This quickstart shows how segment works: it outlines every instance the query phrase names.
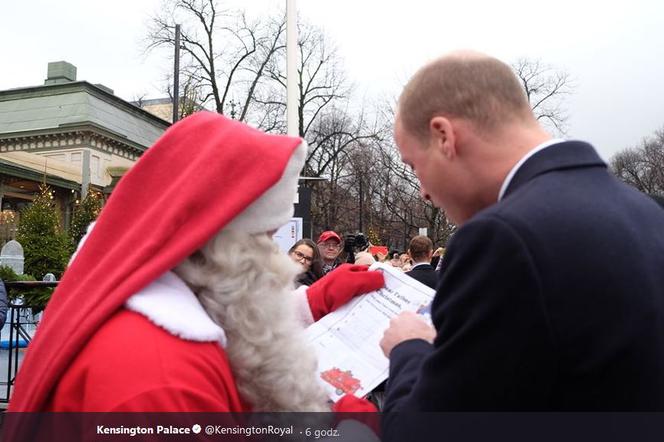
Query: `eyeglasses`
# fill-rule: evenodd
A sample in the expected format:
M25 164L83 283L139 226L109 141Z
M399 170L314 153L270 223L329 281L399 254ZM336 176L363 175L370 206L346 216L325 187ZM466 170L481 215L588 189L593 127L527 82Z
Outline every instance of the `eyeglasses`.
M311 257L307 256L296 250L292 252L298 260L303 260L309 263L310 263L313 261L313 257Z
M318 246L322 248L333 249L338 249L340 248L340 244L336 242L326 242L324 243L319 243Z

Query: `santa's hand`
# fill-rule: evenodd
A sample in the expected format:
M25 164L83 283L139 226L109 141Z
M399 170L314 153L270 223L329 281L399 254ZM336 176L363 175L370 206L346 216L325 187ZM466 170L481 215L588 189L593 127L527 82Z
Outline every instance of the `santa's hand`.
M412 339L422 339L432 343L436 335L436 330L423 319L422 316L412 312L403 312L390 320L390 326L385 330L384 335L380 343L381 348L385 356L389 358L390 353L395 346L404 341Z
M336 427L338 438L333 439L329 438L323 440L331 441L374 442L380 442L379 434L380 420L377 409L374 404L365 399L359 398L351 394L346 394L333 405L332 411L339 414L335 415L340 420Z
M333 404L332 409L333 412L347 413L368 412L376 412L378 411L375 405L369 401L365 399L357 397L351 394L347 394Z
M368 267L359 265L343 264L314 283L307 290L307 297L309 306L315 322L327 314L335 310L346 303L355 296L376 290L384 286L384 278L382 272L374 271L368 271Z

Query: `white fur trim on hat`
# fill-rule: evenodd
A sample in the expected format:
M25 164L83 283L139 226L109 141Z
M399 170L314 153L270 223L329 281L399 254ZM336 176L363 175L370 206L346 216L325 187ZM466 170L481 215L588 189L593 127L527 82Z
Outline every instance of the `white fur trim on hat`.
M169 271L129 298L125 304L126 308L142 315L171 334L186 340L204 342L219 342L222 347L226 347L226 336L222 328L210 318L192 291L175 273Z
M69 260L68 265L71 265L78 253L81 249L92 231L94 227L95 223L95 220L88 225L86 232L80 239L76 249L73 253Z
M231 221L224 229L250 233L260 233L275 230L284 225L292 218L297 191L297 185L300 173L306 160L307 148L307 143L303 139L291 156L280 180Z

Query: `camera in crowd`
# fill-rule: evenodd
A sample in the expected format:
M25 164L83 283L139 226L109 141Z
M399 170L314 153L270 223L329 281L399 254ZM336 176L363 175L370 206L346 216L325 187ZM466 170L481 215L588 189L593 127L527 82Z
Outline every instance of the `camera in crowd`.
M371 245L368 240L364 234L360 232L353 234L348 234L344 235L344 251L347 255L347 262L354 262L354 255L359 252L364 251Z
M370 245L369 241L363 233L357 233L355 234L348 234L344 236L344 250L348 253L356 253L361 251L365 251Z

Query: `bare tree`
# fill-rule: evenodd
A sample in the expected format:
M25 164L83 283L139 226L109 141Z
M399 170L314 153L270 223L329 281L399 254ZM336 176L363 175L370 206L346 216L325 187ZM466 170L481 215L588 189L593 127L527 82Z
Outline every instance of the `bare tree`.
M523 86L532 109L537 119L546 125L550 126L562 134L566 132L567 115L564 106L564 97L572 92L573 88L569 73L554 68L537 60L526 58L521 58L512 64L512 67Z
M354 232L359 230L366 234L371 232L371 237L380 244L396 249L405 249L410 239L417 234L420 227L428 227L428 234L436 244L443 245L455 228L446 218L444 212L419 197L419 184L413 172L402 163L391 136L392 124L390 112L375 112L383 116L375 127L381 129L376 132L376 137L353 142L332 160L333 167L329 176L331 180L322 185L320 190L315 194L317 199L315 206L319 211L314 218L320 220L320 228L333 227L343 232Z
M331 179L337 175L331 170L346 162L338 157L356 144L378 136L378 130L366 115L364 109L352 110L350 99L352 88L345 76L336 48L319 28L300 22L299 27L298 47L300 53L297 79L299 100L298 114L298 127L299 135L306 139L309 145L309 151L304 172L308 176L329 176ZM286 66L284 57L273 57L265 68L266 75L273 81L273 88L262 90L256 101L264 107L255 107L258 117L253 120L264 130L276 130L285 131L286 93Z
M299 65L297 69L298 77L298 96L300 105L298 111L298 129L300 136L306 137L311 127L317 120L318 115L329 105L348 98L349 88L346 83L344 72L340 69L340 59L334 46L329 42L327 37L319 28L303 23L298 23L298 31ZM285 57L271 59L266 69L267 74L281 89L277 101L270 103L279 106L285 113L286 70Z
M180 22L182 51L189 60L183 64L184 77L190 80L202 105L210 102L218 112L255 125L265 131L282 133L286 131L285 21L283 17L262 20L260 24L249 21L243 13L234 13L220 10L214 0L166 0L161 13L153 18L148 40L148 49L173 46L175 22ZM349 93L351 89L345 77L339 57L334 46L319 28L301 23L299 29L300 64L297 70L299 94L298 127L300 135L306 139L310 147L304 174L319 177L329 173L337 156L354 143L376 136L361 111L357 113L349 111Z
M359 228L359 219L370 221L372 212L368 204L364 206L363 201L368 201L370 188L367 182L366 153L372 143L384 137L384 129L368 105L354 107L350 99L352 88L345 76L340 58L334 46L320 29L304 23L299 23L298 49L300 53L297 79L299 100L298 115L298 132L310 145L303 173L305 176L326 178L327 182L314 184L308 181L305 185L314 187L312 206L312 219L316 231L331 228L346 231L354 231ZM252 121L265 131L286 131L286 66L284 57L273 57L265 67L266 76L272 81L271 87L262 87L254 101L258 104L253 110Z
M352 85L347 81L340 58L334 46L320 29L300 22L298 43L300 54L297 83L299 96L298 125L299 134L310 144L303 175L327 178L323 183L304 185L315 186L312 203L312 220L315 232L329 227L341 231L372 230L387 244L402 245L421 227L428 226L434 239L443 238L449 224L441 211L420 200L414 176L405 174L391 139L391 120L377 107L364 103L357 105L351 101ZM153 18L148 48L173 47L175 22L181 24L182 63L185 88L202 105L208 103L219 112L252 124L266 131L281 133L286 132L286 73L283 17L252 22L243 14L220 10L215 0L167 0L161 14Z
M141 108L144 106L144 103L146 99L146 95L148 95L144 92L136 94L135 94L131 102L132 103Z
M321 120L321 127L316 130L319 136L326 132L327 136L315 144L309 155L308 172L315 176L324 176L328 178L327 191L315 194L314 206L320 210L322 216L319 220L314 216L314 221L320 221L319 225L338 228L343 231L355 232L359 230L366 232L368 227L380 225L380 219L374 216L372 197L375 188L374 177L382 172L374 161L372 146L381 139L380 130L369 131L360 115L355 121L343 114L330 113L328 117ZM365 131L366 135L361 135Z
M431 202L422 200L419 193L419 183L414 173L402 163L391 136L391 127L394 116L394 103L385 103L378 109L372 109L382 123L372 125L374 137L362 138L333 138L335 142L347 141L349 145L314 143L310 160L311 174L325 169L326 160L335 165L335 172L323 193L319 194L320 200L317 205L323 212L326 225L354 231L362 219L362 228L376 233L382 242L392 248L404 250L412 236L417 235L419 228L426 227L429 236L436 245L444 245L456 229L443 210L434 206ZM566 119L562 105L563 97L572 91L568 74L553 69L537 61L523 59L516 63L514 68L521 81L537 118L545 124L549 124L563 133ZM321 118L319 124L328 124L320 133L335 134L346 132L356 136L365 132L354 130L343 131L348 123L338 115L332 121ZM326 156L316 156L319 145ZM310 135L315 135L317 127L314 123ZM356 116L352 114L350 122L357 123Z
M640 191L651 194L664 194L664 127L655 132L654 136L644 138L639 146L626 149L614 155L610 161L610 166L613 173L621 180L635 187Z
M147 49L172 48L175 43L175 23L181 24L181 50L183 54L183 72L197 85L203 105L210 102L218 113L225 114L244 121L249 111L256 88L264 74L264 67L279 49L283 47L279 42L283 33L283 21L266 20L263 24L248 21L244 14L220 9L216 0L165 0L160 12L152 18L147 40Z
M419 192L420 185L413 171L401 162L397 155L386 152L383 156L383 167L389 172L381 176L385 180L378 184L378 190L382 195L385 225L390 227L388 236L391 244L395 246L398 245L405 250L411 237L418 234L418 229L426 226L429 236L435 244L444 245L456 227L448 220L444 212L430 202L422 199Z

